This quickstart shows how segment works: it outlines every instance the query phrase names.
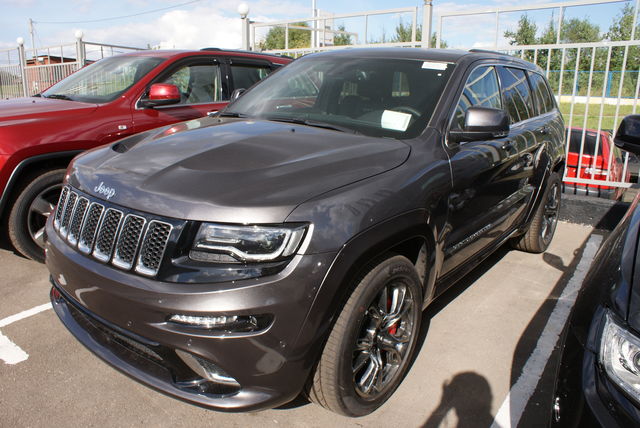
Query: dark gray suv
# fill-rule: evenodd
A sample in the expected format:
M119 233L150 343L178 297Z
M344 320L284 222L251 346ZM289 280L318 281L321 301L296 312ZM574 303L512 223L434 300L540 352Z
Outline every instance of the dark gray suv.
M149 131L85 153L70 165L59 203L48 221L47 265L51 273L53 307L64 324L91 351L128 375L167 394L219 410L253 410L283 405L303 391L309 399L333 411L352 416L368 414L385 402L399 385L409 366L419 333L422 309L506 241L524 251L544 252L553 237L560 203L560 177L564 168L563 121L545 78L537 67L519 59L490 52L399 49L356 49L310 55L297 60L250 89L218 115Z

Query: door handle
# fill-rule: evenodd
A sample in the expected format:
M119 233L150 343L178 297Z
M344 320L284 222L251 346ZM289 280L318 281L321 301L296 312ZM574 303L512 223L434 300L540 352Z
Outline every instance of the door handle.
M210 111L205 114L209 117L213 117L217 115L218 114L218 110L212 110L214 111Z

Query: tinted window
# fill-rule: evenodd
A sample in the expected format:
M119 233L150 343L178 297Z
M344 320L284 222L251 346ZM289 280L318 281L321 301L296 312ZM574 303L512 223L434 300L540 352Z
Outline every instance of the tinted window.
M499 70L501 85L505 107L511 119L511 123L516 123L527 119L535 115L533 106L533 102L531 93L524 70L504 67L500 67Z
M501 102L498 82L494 66L488 67L480 67L475 69L468 78L463 91L456 107L452 128L457 129L461 129L464 124L465 114L468 108L472 106L479 106L497 108L501 108Z
M215 64L188 64L177 69L161 82L177 85L181 94L181 100L179 104L193 104L217 102L223 100L222 91L220 67Z
M265 77L271 72L271 68L264 66L256 66L237 64L231 64L231 72L235 89L239 89L242 88L247 89L257 82Z
M584 146L582 151L583 155L589 155L594 156L596 146L597 132L586 131L585 136L584 142ZM570 133L569 151L580 155L580 150L582 139L583 129L572 129ZM602 138L600 138L598 144L598 155L602 156L603 151L602 149L603 143Z
M545 113L553 110L555 106L553 101L552 96L545 81L544 77L536 73L530 73L529 75L534 97L540 113Z

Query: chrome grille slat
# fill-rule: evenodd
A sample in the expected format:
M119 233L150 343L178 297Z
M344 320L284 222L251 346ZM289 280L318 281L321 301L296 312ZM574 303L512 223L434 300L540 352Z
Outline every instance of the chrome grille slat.
M60 224L60 233L63 238L66 238L68 231L68 227L77 201L78 195L76 192L71 192L68 197L68 199L65 205L64 212Z
M155 220L150 222L146 232L135 269L139 273L149 276L153 276L157 274L173 227L171 224Z
M104 206L96 202L92 202L82 227L78 244L78 248L82 253L88 254L92 251L98 226L104 212Z
M95 246L92 254L95 258L104 262L108 261L111 258L116 238L119 231L119 227L121 223L123 215L123 212L109 207L105 213L100 225L96 239Z
M124 269L130 269L133 265L135 258L136 252L138 248L146 222L145 218L132 214L128 214L125 218L116 244L114 257L112 262L114 265Z
M164 221L156 216L150 215L114 205L107 201L82 193L67 185L63 187L54 215L54 228L63 239L72 247L76 247L79 252L105 263L109 263L118 268L147 276L156 276L159 270L174 227L175 222L168 219Z
M81 197L78 201L72 217L67 238L68 242L72 245L76 245L78 241L80 229L82 224L89 205L89 201L86 197Z
M61 192L59 201L57 205L54 220L54 227L57 231L60 226L60 221L62 217L67 200L69 192L69 187L64 186Z

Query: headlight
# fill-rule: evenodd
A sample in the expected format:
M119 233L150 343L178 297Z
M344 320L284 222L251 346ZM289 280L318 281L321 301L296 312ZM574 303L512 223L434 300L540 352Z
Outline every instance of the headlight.
M600 361L603 365L609 378L630 395L640 401L640 339L616 323L611 316L607 312L605 325L601 341L600 352Z
M254 225L244 226L236 226L208 223L204 223L199 228L190 257L202 261L230 263L228 262L265 262L292 255L297 251L307 230L307 226L283 227L261 226Z

